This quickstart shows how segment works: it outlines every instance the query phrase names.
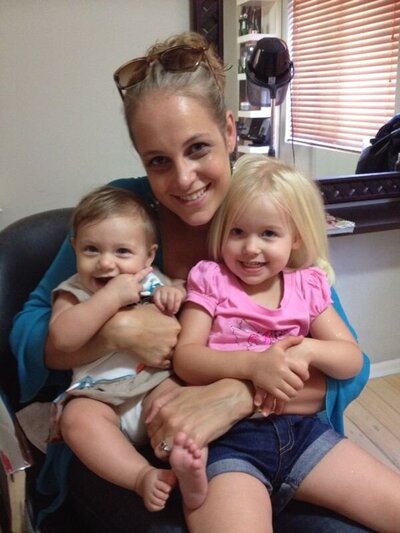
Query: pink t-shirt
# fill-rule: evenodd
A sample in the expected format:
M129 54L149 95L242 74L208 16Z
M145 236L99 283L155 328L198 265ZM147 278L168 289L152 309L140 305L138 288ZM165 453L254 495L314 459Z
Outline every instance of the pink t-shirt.
M208 345L211 348L222 351L247 350L262 351L278 340L288 336L307 335L312 321L331 304L331 291L326 276L319 268L313 267L283 273L284 290L280 306L276 309L270 309L258 304L248 296L242 288L237 277L223 265L210 261L201 261L190 271L187 283L187 300L196 303L207 311L213 319Z

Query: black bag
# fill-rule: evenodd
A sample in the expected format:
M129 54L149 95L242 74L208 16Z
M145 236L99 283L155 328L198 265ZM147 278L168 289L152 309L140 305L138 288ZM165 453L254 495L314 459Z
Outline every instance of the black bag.
M356 170L356 174L365 173L382 172L393 171L400 152L400 113L394 116L393 118L380 128L375 137L370 141L371 145L365 148L361 153Z

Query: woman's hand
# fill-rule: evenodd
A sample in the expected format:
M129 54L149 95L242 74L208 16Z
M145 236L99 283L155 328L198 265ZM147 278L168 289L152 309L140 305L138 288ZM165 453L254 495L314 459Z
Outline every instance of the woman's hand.
M170 360L181 328L177 320L160 312L153 304L143 305L132 309L122 310L105 324L98 334L108 345L113 350L126 350L135 353L142 362L149 366L159 368L169 368Z
M231 379L223 379L212 384L204 386L192 386L184 387L176 383L171 387L162 388L164 384L153 391L148 396L144 414L152 447L159 458L167 458L166 452L160 449L160 443L165 441L171 449L175 434L181 431L192 437L201 448L228 431L234 423L249 415L253 412L253 389L250 384Z
M152 303L130 309L124 309L120 311L109 320L88 343L79 350L71 353L63 353L55 349L49 338L46 347L46 364L49 368L58 369L68 369L89 363L113 351L120 350L130 351L138 356L144 364L159 368L169 368L172 351L176 344L180 328L179 322L175 318L162 314Z

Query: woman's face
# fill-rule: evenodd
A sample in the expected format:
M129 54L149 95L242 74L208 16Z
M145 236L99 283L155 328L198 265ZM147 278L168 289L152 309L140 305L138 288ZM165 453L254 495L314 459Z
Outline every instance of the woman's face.
M229 155L235 145L236 136L233 116L228 112L226 132L222 132L207 110L195 99L182 96L153 93L144 100L132 120L132 127L136 148L144 164L153 191L158 201L189 225L196 226L207 224L212 218L225 196L230 184L230 170Z

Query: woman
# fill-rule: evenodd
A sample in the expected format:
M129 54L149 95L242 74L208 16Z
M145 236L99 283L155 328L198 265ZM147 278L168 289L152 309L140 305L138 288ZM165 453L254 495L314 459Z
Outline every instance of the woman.
M225 69L203 38L196 34L183 34L152 47L145 58L139 58L118 69L114 77L123 100L126 119L132 141L141 158L147 173L147 178L119 180L112 184L136 191L152 206L158 218L162 252L157 263L168 276L185 279L189 270L198 260L207 258L206 241L209 224L230 186L230 155L235 147L236 135L233 114L225 109L223 94ZM23 400L29 401L48 385L65 386L69 369L92 361L103 354L115 349L131 350L145 361L147 354L156 353L170 359L180 329L176 319L158 313L150 306L120 312L106 324L96 338L79 351L67 354L57 351L47 337L51 290L63 279L74 273L74 255L67 241L44 278L16 319L11 340L18 359ZM205 387L178 387L168 395L153 393L153 403L148 419L149 436L156 455L165 460L175 434L180 430L194 437L200 445L208 443L224 433L237 421L249 415L253 410L252 391L249 384L227 379ZM69 497L94 531L154 531L161 532L184 531L184 523L179 504L169 505L165 511L150 516L134 494L104 482L73 461L70 473ZM341 531L358 531L340 517L329 515L318 509L301 506L281 514L275 525L276 531ZM328 415L338 430L342 429L342 410L359 392L364 384L369 369L366 361L364 374L358 379L341 384L333 380L322 382L310 401L326 401ZM60 471L68 459L65 453L50 448L41 483L49 487L50 460ZM307 401L300 393L294 401Z

